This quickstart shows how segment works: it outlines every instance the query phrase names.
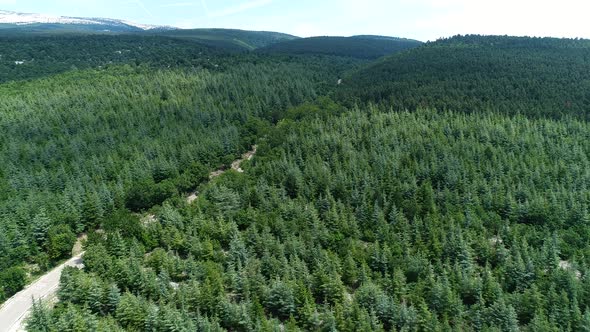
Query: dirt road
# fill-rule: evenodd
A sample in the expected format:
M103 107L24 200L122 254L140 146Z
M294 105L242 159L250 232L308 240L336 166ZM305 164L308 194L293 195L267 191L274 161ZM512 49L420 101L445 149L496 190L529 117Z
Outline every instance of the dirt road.
M253 145L251 150L243 154L240 159L233 161L230 168L240 173L245 172L241 168L241 163L247 160L251 160L257 151L257 145ZM212 179L221 175L228 171L226 169L221 169L214 171L209 174L209 178ZM187 201L189 204L195 201L198 197L197 192L193 192L187 197Z
M80 253L81 247L79 244L85 237L81 237L74 249L75 256L63 264L57 267L15 295L4 304L0 309L0 332L15 332L24 330L23 322L32 306L33 300L53 298L57 291L62 270L67 266L82 268L83 264L82 260L83 252ZM241 158L234 161L231 165L231 169L241 173L242 172L241 165L243 161L252 159L256 152L258 146L253 146L251 151L246 152ZM228 170L220 169L210 173L210 179L214 178L223 174ZM199 197L196 192L187 197L187 201L191 203Z

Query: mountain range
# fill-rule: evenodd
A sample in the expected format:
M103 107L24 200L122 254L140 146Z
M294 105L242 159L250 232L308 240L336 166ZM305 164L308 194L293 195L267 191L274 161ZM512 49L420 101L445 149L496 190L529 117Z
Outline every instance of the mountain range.
M166 26L160 26L141 24L123 20L104 18L89 18L62 16L56 16L33 13L23 13L10 11L0 10L0 29L25 30L39 31L54 30L74 30L104 32L134 32L154 30L172 30L176 28Z

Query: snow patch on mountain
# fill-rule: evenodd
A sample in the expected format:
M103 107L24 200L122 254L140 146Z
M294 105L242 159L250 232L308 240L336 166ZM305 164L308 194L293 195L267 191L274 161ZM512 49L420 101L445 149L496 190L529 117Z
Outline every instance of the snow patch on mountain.
M139 24L127 21L121 20L102 18L82 18L78 17L56 16L32 13L22 13L0 10L0 24L14 24L18 25L41 24L70 24L93 25L118 26L124 26L137 28L142 30L165 29L172 29L171 27Z
M122 20L121 23L138 28L142 29L143 30L164 29L175 29L175 28L167 26L161 26L142 24L133 22Z

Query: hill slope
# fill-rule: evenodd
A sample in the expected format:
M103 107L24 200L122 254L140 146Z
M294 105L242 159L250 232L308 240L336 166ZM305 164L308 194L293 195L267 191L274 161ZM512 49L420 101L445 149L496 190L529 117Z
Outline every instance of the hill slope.
M61 249L45 255L52 234L73 234L88 228L85 221L98 222L91 214L97 213L102 218L127 205L134 210L148 208L161 198L171 197L176 191L185 192L200 184L199 172L226 164L252 144L253 137L270 122L276 122L286 108L314 98L326 88L324 82L335 82L339 74L335 73L349 61L341 58L320 60L304 58L299 61L279 62L273 57L228 53L190 41L160 36L122 35L61 36L0 38L0 81L9 81L27 78L32 80L0 84L0 181L0 303L20 289L28 278L25 270L33 274L43 272L71 251L67 238L60 238ZM82 207L90 191L94 192L91 206ZM24 213L22 221L17 221L15 208ZM197 160L203 166L186 172ZM157 163L159 171L154 180L152 169ZM30 223L32 217L39 214L41 219ZM34 239L34 228L43 234Z
M422 44L419 41L399 38L376 36L355 36L353 37L315 37L292 40L271 45L261 49L260 52L268 54L291 54L295 55L308 54L314 54L342 56L352 57L366 59L375 59L385 55L389 55L404 50L416 47Z
M115 64L149 65L163 67L200 67L213 68L221 62L225 55L222 50L195 42L159 36L121 35L62 35L26 36L21 35L7 36L0 39L0 82L36 78L63 72L74 69L94 68Z
M298 37L286 34L276 32L260 31L251 31L232 29L188 29L184 30L174 30L158 32L157 34L160 35L198 41L209 46L222 47L227 49L244 50L252 50L270 45L275 43L297 39Z
M289 323L291 331L386 331L582 331L582 312L590 303L590 286L584 276L589 274L588 193L589 173L582 171L588 166L589 124L575 120L531 119L494 114L469 114L431 111L382 113L364 109L322 119L315 117L299 122L282 121L260 144L257 155L245 168L245 173L227 172L202 188L199 197L191 206L182 201L164 203L153 223L141 224L137 218L116 219L126 230L109 229L89 235L84 271L65 269L59 293L61 308L48 313L38 308L33 314L53 319L32 321L30 327L49 326L48 330L59 330L73 315L88 326L103 324L106 330L136 331L150 325L156 331L180 330L233 331L279 330ZM94 294L107 294L116 301L98 299Z
M342 99L378 102L389 101L397 108L415 109L418 105L465 111L484 109L496 109L505 112L520 112L528 114L556 116L563 114L577 114L587 118L586 112L590 107L590 40L486 36L459 36L428 44L401 54L395 55L355 72L345 79L340 95Z
M3 57L29 49L30 61L6 60L8 64L22 69L41 60L55 64L77 59L89 69L26 82L0 83L0 302L22 288L23 284L69 255L76 233L87 233L83 270L64 268L54 310L36 304L27 327L31 331L99 330L104 331L450 331L581 331L590 328L590 123L568 116L556 120L498 113L493 110L555 116L573 112L584 116L587 88L589 41L471 36L443 40L397 54L355 71L338 86L342 68L367 63L366 54L341 47L337 56L289 56L293 54L320 54L327 44L317 41L306 52L275 56L245 52L225 52L256 47L256 41L232 33L205 46L195 31L195 36L101 36L35 39L0 43ZM349 109L325 96L335 89L344 101L378 102ZM256 143L256 156L236 168L232 161ZM345 39L346 43L358 46L361 40L404 42L383 37L363 36ZM114 53L133 65L101 66ZM389 105L417 109L413 112L391 112ZM207 70L198 69L204 62L219 64ZM563 94L577 101L561 105ZM439 111L419 104L458 110ZM199 191L188 202L184 194Z

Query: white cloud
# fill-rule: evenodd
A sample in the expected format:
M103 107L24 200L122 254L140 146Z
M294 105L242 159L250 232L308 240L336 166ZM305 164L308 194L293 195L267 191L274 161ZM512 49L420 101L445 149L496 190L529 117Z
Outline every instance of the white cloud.
M206 0L201 0L201 5L202 3L203 8L209 17L210 13Z
M205 0L202 0L203 5L209 17L216 18L224 17L240 13L249 10L265 6L271 4L274 0L254 0L245 2L232 6L224 8L220 10L214 11L210 11Z
M271 3L267 0L248 2L242 0L242 4L219 10L214 10L214 2L209 2L211 9L208 14L209 21L199 21L198 24L233 26L248 29L256 28L286 32L301 36L369 34L380 34L420 39L425 41L460 34L528 35L533 36L576 37L590 38L590 27L587 17L590 12L590 1L586 0L496 0L340 0L319 1L312 9L308 6L290 6L291 10L279 14L275 12L252 10L238 18L231 15ZM275 0L277 9L280 0ZM217 20L221 17L226 17L226 20ZM287 2L293 0L281 0Z
M135 3L147 14L151 17L153 18L154 16L151 12L151 11L147 9L147 8L141 0L134 0Z
M159 6L165 8L170 7L190 7L200 5L194 2L178 2L180 3L177 3L163 4Z
M302 23L295 26L292 31L293 34L300 37L305 37L320 36L322 35L324 30L323 30L314 24L312 23L306 22L308 23Z
M417 0L418 3L427 7L439 9L410 23L416 31L430 39L458 34L497 34L566 37L590 37L590 27L587 23L587 14L590 10L590 2L578 0L562 0L558 2L551 0L497 0L493 1L465 0L452 0L446 3L448 7L434 4L438 1L430 0Z
M179 20L174 23L173 26L182 29L193 29L197 27L196 23L194 20L188 19L184 19L186 20Z

